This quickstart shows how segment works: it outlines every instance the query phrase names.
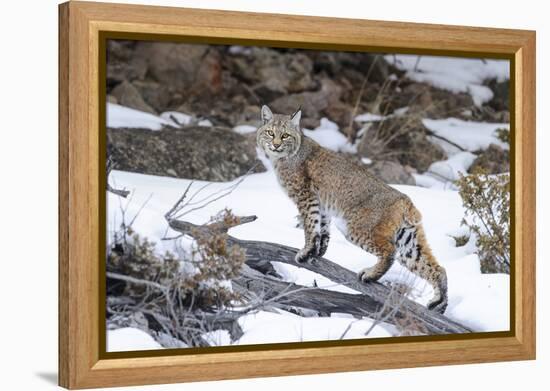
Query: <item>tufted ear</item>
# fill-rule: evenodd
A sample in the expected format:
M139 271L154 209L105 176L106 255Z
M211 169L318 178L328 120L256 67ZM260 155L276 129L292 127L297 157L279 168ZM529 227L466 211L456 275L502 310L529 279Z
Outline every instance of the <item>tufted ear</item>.
M291 116L291 123L297 127L299 128L300 126L299 127L301 116L301 107L299 107Z
M261 111L261 119L264 124L268 123L273 117L273 113L272 112L267 105L263 105Z

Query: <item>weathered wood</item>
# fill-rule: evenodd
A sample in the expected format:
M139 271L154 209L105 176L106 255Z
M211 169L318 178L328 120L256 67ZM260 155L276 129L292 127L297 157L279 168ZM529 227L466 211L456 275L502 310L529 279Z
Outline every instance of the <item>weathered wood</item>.
M372 314L381 308L391 295L395 295L395 291L388 287L376 282L365 284L359 281L355 273L325 258L319 258L313 263L297 264L294 259L297 249L288 246L267 242L243 240L228 235L228 242L241 247L246 253L246 264L256 270L263 272L271 266L271 262L279 262L301 267L324 276L334 282L350 288L356 291L362 295L353 295L369 303L360 306L362 312L365 308ZM413 301L404 297L395 303L387 303L390 309L398 304L399 308L395 309L395 318L407 318L422 326L428 334L457 334L473 332L472 330L456 322ZM169 220L169 224L171 228L181 233L193 236L198 232L207 233L209 229L208 226L199 226L182 220ZM273 278L262 282L272 284L275 290L280 288ZM309 308L316 309L323 304L310 302ZM242 217L243 221L254 221L249 217ZM300 306L298 302L303 299L296 298L297 302L292 305ZM336 301L341 305L340 295ZM334 310L331 312L348 312ZM318 300L324 300L319 295Z
M237 291L241 290L253 292L261 301L265 301L270 307L287 306L311 309L328 316L332 313L346 313L360 317L364 316L377 317L384 304L365 295L345 293L312 287L308 287L284 281L268 276L266 276L244 264L242 274L232 282L238 286Z

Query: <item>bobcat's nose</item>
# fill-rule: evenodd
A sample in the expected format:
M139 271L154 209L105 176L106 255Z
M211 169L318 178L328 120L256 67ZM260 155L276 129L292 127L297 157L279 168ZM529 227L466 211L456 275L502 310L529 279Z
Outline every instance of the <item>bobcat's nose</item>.
M281 145L282 141L280 140L274 140L272 144L275 149L278 149Z

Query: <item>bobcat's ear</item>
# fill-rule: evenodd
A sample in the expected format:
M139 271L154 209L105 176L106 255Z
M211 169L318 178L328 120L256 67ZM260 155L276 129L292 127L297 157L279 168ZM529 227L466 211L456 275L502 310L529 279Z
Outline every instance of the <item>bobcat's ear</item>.
M273 117L273 113L272 112L267 105L263 105L261 111L261 118L263 123L265 124L269 122Z
M301 107L299 107L298 110L291 115L291 123L297 127L299 128L299 125L301 117Z

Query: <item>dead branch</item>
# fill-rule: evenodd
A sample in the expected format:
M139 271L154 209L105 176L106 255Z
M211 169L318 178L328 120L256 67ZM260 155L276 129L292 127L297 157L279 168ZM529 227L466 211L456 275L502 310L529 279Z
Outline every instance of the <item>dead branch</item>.
M360 306L362 316L366 315L365 311L372 314L380 310L389 297L393 294L391 288L379 283L373 283L365 284L359 281L355 273L325 258L318 258L314 263L297 265L294 260L297 249L288 246L267 242L243 240L227 235L228 244L240 246L246 252L246 264L251 268L263 273L267 269L273 269L271 262L279 262L302 267L326 277L334 282L349 287L362 295L350 295L323 290L323 292L303 293L287 300L296 300L292 305L314 309L326 305L333 312L346 312L334 309L344 307L351 311L344 303L343 299L350 299L353 304ZM389 311L395 311L395 318L403 318L412 319L430 334L468 333L473 331L458 323L411 300L404 298L396 310L396 304L388 304ZM260 290L269 287L275 291L288 287L288 283L264 276L262 278L243 275L237 283L254 290ZM209 226L200 226L184 221L172 219L168 221L170 227L174 230L186 235L192 236L209 232ZM240 219L248 222L256 220L251 216Z
M360 317L365 316L371 317L379 312L383 304L365 295L359 295L334 291L318 288L301 286L293 283L285 282L269 276L266 276L246 265L244 265L241 275L233 281L238 291L252 292L256 295L261 297L273 307L286 307L288 306L309 309L313 309L319 313L329 315L336 312L341 313L346 313Z
M467 150L458 144L430 130L427 130L426 132L428 136L430 136L441 140L446 142L451 145L463 152Z
M108 191L114 194L122 197L125 198L130 194L130 192L129 190L125 190L117 189L113 188L108 182L107 185L107 191Z
M205 225L197 225L180 220L169 220L168 222L170 227L175 230L185 235L192 235L191 231L203 233L207 234L210 233L226 233L231 228L240 225L252 222L258 219L256 215L252 215L250 216L243 216L237 217L236 221L228 225L225 221L217 221L213 223Z
M106 171L107 171L106 175L107 181L107 191L108 191L114 194L122 197L125 198L130 194L130 191L123 189L116 189L111 186L109 182L109 176L111 172L114 167L114 163L111 157L109 156L107 160L106 167Z

